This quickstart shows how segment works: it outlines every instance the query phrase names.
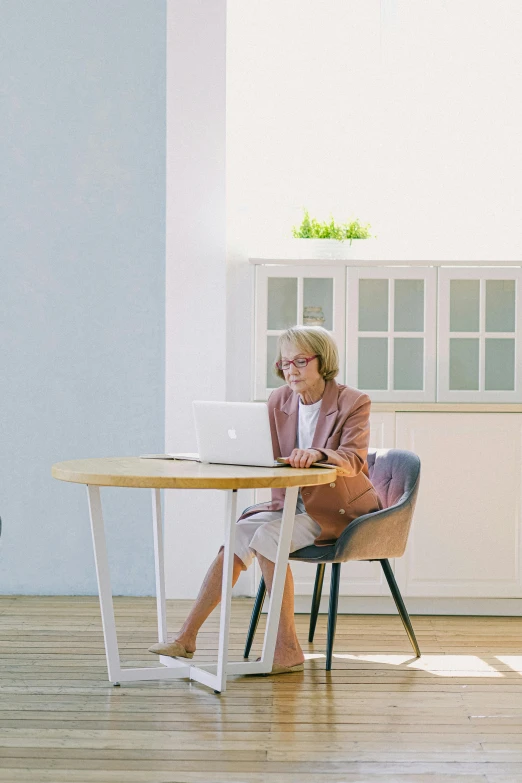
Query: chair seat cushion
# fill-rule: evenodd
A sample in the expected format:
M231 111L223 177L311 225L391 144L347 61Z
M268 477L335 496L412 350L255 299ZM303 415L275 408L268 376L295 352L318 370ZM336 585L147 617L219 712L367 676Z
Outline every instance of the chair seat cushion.
M322 546L315 546L313 544L295 551L290 554L290 559L314 563L327 562L331 562L335 555L336 545Z

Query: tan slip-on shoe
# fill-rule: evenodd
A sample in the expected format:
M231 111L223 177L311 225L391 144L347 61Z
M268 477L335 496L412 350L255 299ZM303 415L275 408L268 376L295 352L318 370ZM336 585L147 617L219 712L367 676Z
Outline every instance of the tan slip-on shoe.
M304 671L304 663L300 663L290 667L285 666L278 664L273 664L272 671L267 675L274 674L278 674L298 672Z
M260 676L269 676L273 674L280 674L297 672L304 671L304 663L297 664L293 666L289 667L274 663L271 672L264 673ZM259 657L256 662L261 660Z
M167 643L157 643L148 648L148 651L152 653L174 657L193 658L194 652L189 652L178 642L174 642Z

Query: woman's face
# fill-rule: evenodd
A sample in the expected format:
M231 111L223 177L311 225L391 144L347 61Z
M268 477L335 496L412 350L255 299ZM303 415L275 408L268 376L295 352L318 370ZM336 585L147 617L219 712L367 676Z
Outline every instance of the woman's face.
M302 394L312 390L316 390L322 385L323 381L322 375L319 372L319 362L318 358L314 358L303 368L298 368L292 363L288 369L283 371L287 384L296 392ZM293 343L286 342L282 344L281 357L282 361L287 360L291 361L300 358L308 358L314 354L305 351Z

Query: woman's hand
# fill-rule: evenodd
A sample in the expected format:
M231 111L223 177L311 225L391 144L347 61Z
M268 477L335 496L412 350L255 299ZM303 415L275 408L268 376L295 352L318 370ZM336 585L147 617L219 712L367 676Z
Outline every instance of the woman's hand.
M321 451L314 449L299 449L295 448L286 460L289 464L291 466L295 468L309 468L315 462L321 460L324 456Z

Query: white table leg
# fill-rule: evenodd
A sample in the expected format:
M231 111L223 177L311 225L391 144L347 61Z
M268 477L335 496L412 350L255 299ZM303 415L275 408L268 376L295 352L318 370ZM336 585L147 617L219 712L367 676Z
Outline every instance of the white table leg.
M120 680L121 670L115 622L113 602L105 535L99 486L87 485L92 536L102 621L109 680L114 683Z
M161 491L157 487L152 490L153 524L154 552L156 587L157 613L158 627L158 641L163 643L167 642L167 629L165 587L164 556L161 498Z
M222 589L219 644L217 671L217 690L223 693L226 689L226 672L228 653L229 634L231 607L232 584L235 538L237 515L237 490L227 491L227 506L225 526L225 540L223 564Z
M122 669L119 655L109 568L99 486L88 485L87 487L94 552L107 663L109 680L114 683L143 680L170 679L190 676L190 666L182 659L159 657L165 665L151 668L130 668ZM161 512L159 500L159 489L158 496L154 501L155 556L157 565L158 561L163 565L163 552L161 530ZM159 594L162 598L164 607L164 580ZM156 534L159 529L158 546L156 544ZM158 567L156 573L158 580Z
M281 607L293 529L299 487L286 488L285 501L281 523L280 535L275 564L273 581L262 653L260 661L247 661L230 663L227 668L228 674L270 673L272 667L279 624Z
M280 614L290 550L291 541L295 517L298 493L298 487L287 487L285 495L285 500L281 525L280 536L276 559L264 641L261 659L263 666L263 671L271 671L272 667L279 624Z
M213 688L217 692L224 692L226 688L227 671L230 674L230 664L227 664L231 607L232 583L235 538L237 515L237 490L228 490L227 495L227 505L225 523L225 530L220 617L220 628L217 665L215 664L203 668L192 666L190 675L192 679Z

